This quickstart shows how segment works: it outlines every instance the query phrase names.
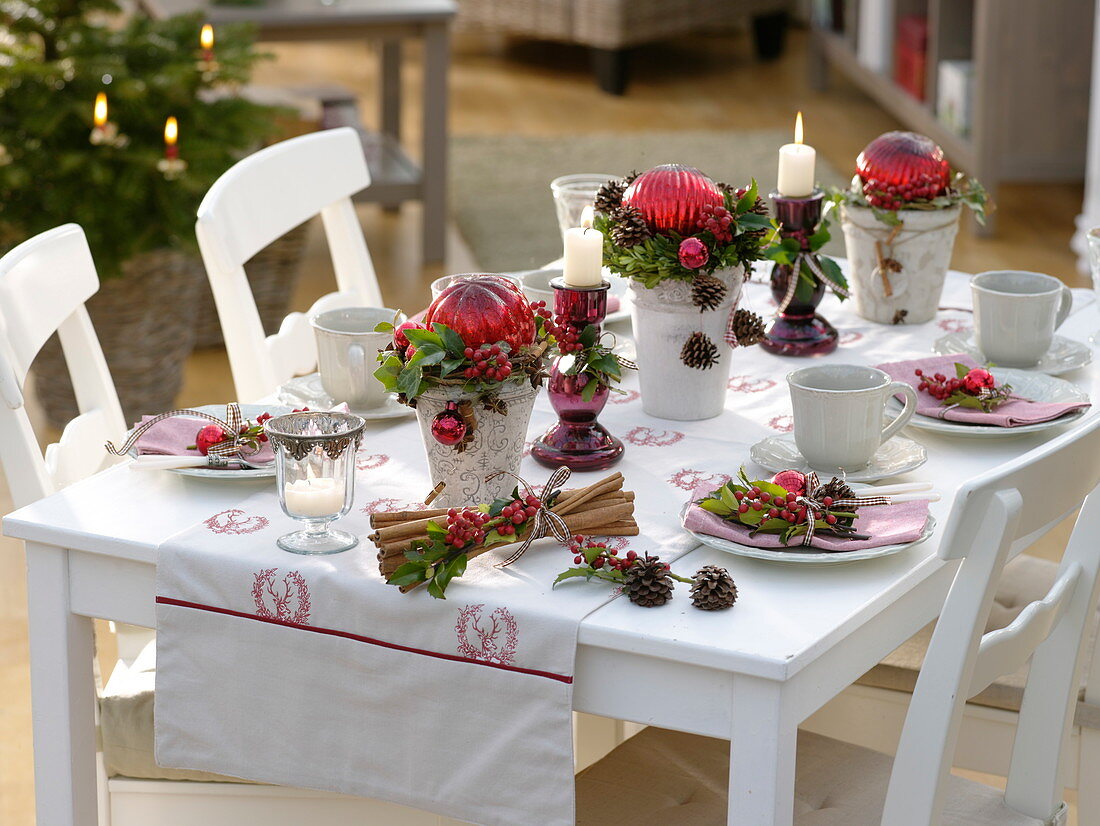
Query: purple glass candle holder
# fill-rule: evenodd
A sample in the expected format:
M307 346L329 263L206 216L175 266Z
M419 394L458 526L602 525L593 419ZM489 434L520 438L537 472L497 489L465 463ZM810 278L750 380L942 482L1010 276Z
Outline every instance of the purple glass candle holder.
M760 346L770 352L787 356L810 356L828 354L837 348L839 335L834 326L815 311L825 293L826 285L804 265L800 271L813 279L814 285L811 291L799 290L787 306L770 325ZM816 190L805 198L788 198L774 191L769 196L775 205L781 236L799 238L804 256L816 257L809 249L808 239L821 221L824 192ZM777 304L781 307L795 273L792 265L775 263L770 280L772 294Z
M596 419L607 402L610 389L602 383L588 402L581 394L589 382L597 380L586 374L567 375L560 369L561 361L572 356L564 356L556 360L550 370L548 393L551 404L560 419L532 447L531 456L547 467L566 466L574 470L596 470L609 467L620 459L624 450L622 442L610 434ZM589 324L600 326L606 314L606 302L609 285L606 281L596 287L580 288L568 286L560 276L550 281L555 293L555 313L580 332Z

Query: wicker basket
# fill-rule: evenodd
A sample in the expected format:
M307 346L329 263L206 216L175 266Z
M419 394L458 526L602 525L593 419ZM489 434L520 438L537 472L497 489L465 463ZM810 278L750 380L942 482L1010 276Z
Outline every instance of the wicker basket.
M127 421L134 422L142 415L171 409L182 383L184 362L193 348L195 309L200 287L206 282L202 263L196 256L173 250L159 250L140 255L125 264L121 278L102 281L99 290L86 304L103 350ZM33 362L36 392L50 424L60 429L78 413L59 338L54 334Z
M297 280L311 222L307 221L284 235L262 250L244 265L266 336L277 332L288 311L294 287ZM223 338L220 321L208 282L203 280L197 311L195 348L205 348L223 345Z

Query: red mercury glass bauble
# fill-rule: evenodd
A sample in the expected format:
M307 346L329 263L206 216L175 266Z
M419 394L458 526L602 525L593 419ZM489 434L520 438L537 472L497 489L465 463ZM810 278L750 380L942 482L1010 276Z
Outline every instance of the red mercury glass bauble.
M881 135L866 146L857 159L857 173L866 189L882 191L889 187L904 187L909 186L927 190L929 194L919 195L915 197L934 197L942 193L950 181L950 166L941 148L930 138L913 132L893 131Z
M714 181L695 168L679 164L663 164L639 175L623 194L623 203L635 207L652 230L659 233L672 231L684 236L696 233L705 205L724 206L723 194Z
M689 237L681 241L678 251L678 259L685 268L695 270L705 265L709 259L709 253L706 246L699 238Z
M431 435L441 444L451 446L458 444L465 438L467 431L467 425L459 413L455 402L448 402L446 408L435 416L431 425Z
M403 351L407 349L410 343L403 332L408 329L424 329L423 325L414 321L406 321L398 326L395 330L394 335L394 343L396 347Z
M196 435L195 440L195 444L196 448L201 455L207 455L210 448L226 439L227 436L219 425L214 424L210 424L201 428Z
M433 323L443 323L459 334L466 345L472 347L504 341L510 345L513 353L521 347L534 341L536 330L533 311L528 301L516 285L507 279L492 275L472 275L455 282L440 293L428 308L424 318L424 326L430 329Z

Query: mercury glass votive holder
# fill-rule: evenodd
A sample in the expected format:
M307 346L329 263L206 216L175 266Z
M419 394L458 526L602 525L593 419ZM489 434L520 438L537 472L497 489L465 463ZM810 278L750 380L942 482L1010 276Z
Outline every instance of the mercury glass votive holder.
M282 536L276 541L279 547L289 552L309 555L338 553L356 547L359 538L348 532L334 529L331 524L350 510L354 500L355 455L361 441L365 420L359 416L337 412L298 412L275 417L266 422L265 429L274 453L277 485L280 504L285 514L303 524L303 529Z

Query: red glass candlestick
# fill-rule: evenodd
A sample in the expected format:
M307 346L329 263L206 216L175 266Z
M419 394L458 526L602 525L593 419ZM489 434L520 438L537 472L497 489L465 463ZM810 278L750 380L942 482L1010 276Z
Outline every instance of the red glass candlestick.
M625 446L596 421L609 396L609 387L600 383L590 401L586 401L581 394L589 382L598 380L587 374L567 375L560 368L562 361L573 356L561 356L551 368L547 394L559 419L533 446L531 454L538 462L549 467L566 466L574 470L595 470L609 467L621 458ZM555 313L580 332L589 324L600 326L606 314L606 302L609 283L587 288L569 287L560 276L552 280L551 285L555 291Z
M790 356L810 356L827 354L836 349L839 337L836 328L815 311L825 293L826 285L804 264L800 269L799 279L804 275L813 279L813 288L808 292L802 285L795 293L793 298L770 325L760 346L772 353ZM816 190L805 198L788 198L774 191L769 196L775 205L781 236L797 238L802 243L802 256L817 258L809 249L809 237L815 230L821 220L824 192ZM771 277L772 295L781 308L795 273L793 265L775 263Z

